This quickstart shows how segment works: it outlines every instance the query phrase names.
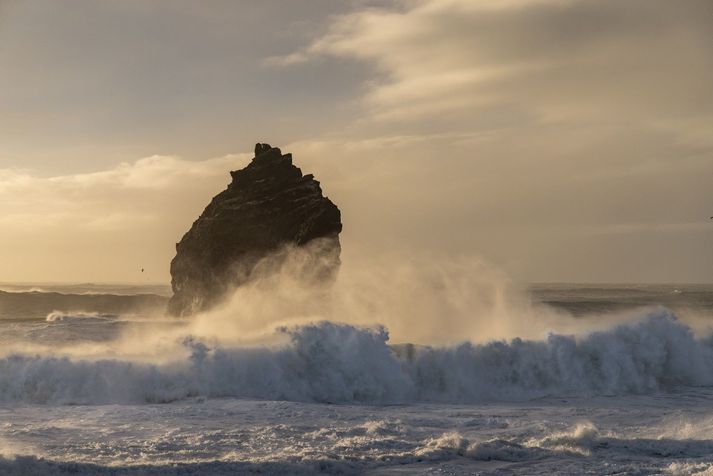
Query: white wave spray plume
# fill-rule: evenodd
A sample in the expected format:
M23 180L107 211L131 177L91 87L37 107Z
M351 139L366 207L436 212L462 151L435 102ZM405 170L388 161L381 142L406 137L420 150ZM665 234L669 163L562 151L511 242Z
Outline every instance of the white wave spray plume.
M250 283L235 290L233 297L222 307L196 317L191 324L192 331L201 336L241 342L269 334L279 325L325 320L365 326L382 325L388 329L393 343L411 343L427 345L440 345L468 341L479 342L516 337L543 338L551 330L571 332L582 326L565 314L548 307L533 304L525 293L496 268L476 258L438 259L400 255L375 255L364 252L347 255L335 283L325 283L311 270L322 269L322 264L316 262L325 259L321 251L325 247L317 241L310 246L299 248L289 247L263 260L253 273Z
M232 299L220 308L188 320L129 324L120 338L110 342L52 350L13 353L0 358L0 401L26 401L36 403L121 403L162 402L197 396L225 396L327 402L393 403L418 400L447 401L516 400L550 395L643 393L678 385L709 385L713 383L713 347L665 309L650 309L627 321L619 315L597 320L580 320L531 303L496 270L478 261L420 262L380 258L377 265L347 255L340 277L329 287L308 270L318 269L313 260L325 259L316 248L287 248L260 263L249 284L237 289Z

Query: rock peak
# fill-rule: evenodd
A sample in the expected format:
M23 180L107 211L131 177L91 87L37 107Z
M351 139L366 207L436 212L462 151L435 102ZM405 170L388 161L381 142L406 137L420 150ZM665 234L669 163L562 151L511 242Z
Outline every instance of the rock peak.
M328 198L324 197L319 183L311 174L303 175L301 170L293 164L291 154L282 154L280 149L259 142L255 147L255 157L246 168L230 172L232 180L227 189L215 196L210 203L177 245L177 253L171 263L172 286L174 294L169 303L169 312L174 315L184 316L207 310L224 301L235 288L249 281L254 268L262 259L287 245L303 246L317 239L325 239L326 245L318 247L329 259L319 260L319 266L326 266L325 270L316 270L318 275L334 275L339 264L339 234L342 228L340 211Z
M254 151L255 157L256 157L262 154L271 150L272 146L269 145L271 144L263 143L256 143Z

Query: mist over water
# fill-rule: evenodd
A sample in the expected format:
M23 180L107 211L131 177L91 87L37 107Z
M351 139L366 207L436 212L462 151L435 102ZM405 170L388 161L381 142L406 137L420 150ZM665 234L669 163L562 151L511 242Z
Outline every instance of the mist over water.
M336 282L327 284L308 273L322 257L314 248L287 248L261 262L248 284L237 289L231 299L218 309L187 319L170 319L160 315L131 315L53 311L41 322L16 325L0 359L0 401L56 404L157 403L196 397L234 397L313 402L357 402L375 404L425 401L458 402L522 400L553 395L613 395L653 392L687 385L700 386L713 384L713 349L704 316L689 312L684 322L664 307L651 307L576 318L564 310L537 303L493 267L476 259L446 260L418 259L390 256L347 255Z
M524 338L543 338L552 330L573 332L592 325L574 321L569 313L534 303L524 290L513 283L495 267L475 257L447 258L401 254L371 254L365 251L345 255L336 283L325 283L311 274L311 270L322 268L317 261L324 259L318 252L322 246L318 243L313 247L287 248L264 260L253 273L249 283L236 289L231 299L222 306L210 312L196 316L190 323L191 332L198 336L215 338L225 342L245 342L272 334L275 328L282 325L321 321L339 322L360 326L383 326L389 331L390 343L409 343L425 345L446 345L465 341L484 342L495 339ZM599 320L595 327L607 324Z
M4 288L0 295L0 474L183 474L289 474L390 472L393 467L413 475L447 467L454 475L526 466L529 474L600 474L602 461L621 474L696 474L713 467L710 438L713 378L713 339L710 328L713 290L710 286L518 285L493 266L476 258L449 259L405 254L376 255L349 249L336 280L327 284L314 271L325 257L315 248L286 248L260 262L247 285L237 288L229 300L212 311L181 320L164 315L166 299L159 288L138 288L135 295L97 285L47 289Z
M696 339L688 327L680 323L667 311L659 310L634 323L592 333L582 338L553 334L543 341L512 340L478 344L467 343L443 347L397 346L394 350L387 345L388 335L384 328L360 328L349 325L324 322L279 328L276 335L287 342L279 344L252 346L226 346L214 341L210 344L193 337L185 337L167 359L152 362L137 354L116 352L115 358L92 358L49 354L11 354L0 359L0 400L48 404L161 403L192 397L237 397L319 402L401 403L415 401L447 401L519 400L552 395L615 395L652 392L680 385L703 386L713 384L713 348L710 341Z

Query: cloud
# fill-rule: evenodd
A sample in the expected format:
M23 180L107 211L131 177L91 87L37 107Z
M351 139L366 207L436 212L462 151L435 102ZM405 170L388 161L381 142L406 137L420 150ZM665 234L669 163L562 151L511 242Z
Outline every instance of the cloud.
M306 173L314 173L343 213L345 253L356 247L409 249L414 254L481 254L520 280L712 281L710 178L713 174L713 58L710 21L713 4L707 0L469 0L367 1L349 2L298 35L280 37L279 44L263 44L264 34L239 43L260 75L217 53L228 44L210 42L197 51L211 51L211 73L245 96L245 102L225 101L233 93L215 93L213 81L198 84L191 78L180 98L196 100L179 111L156 108L154 92L130 104L151 105L149 112L132 107L126 122L151 137L166 117L181 117L181 128L166 127L162 145L147 149L200 156L223 155L245 138L279 141ZM155 280L166 280L174 244L229 178L226 171L240 167L247 156L232 156L200 161L162 154L107 167L118 155L104 154L92 162L99 172L43 177L28 169L0 169L0 259L6 279L75 279L130 280L138 262L144 264ZM70 151L58 150L49 155L87 164ZM168 37L162 47L183 59L204 57L174 51ZM211 28L214 41L241 29ZM62 134L62 140L81 142L90 133L83 128L78 136ZM190 72L202 71L199 64L180 63ZM145 155L123 148L121 158ZM173 75L173 69L160 65L156 73ZM141 87L129 82L122 89L132 93ZM135 134L121 125L110 131ZM278 27L260 23L260 29L274 31ZM214 15L227 25L230 16ZM213 114L225 106L226 116ZM183 28L172 32L183 39Z
M704 0L693 0L676 4L663 0L518 0L514 1L424 0L401 9L370 9L337 17L325 35L303 49L282 58L284 65L322 56L357 59L373 66L378 73L362 99L372 121L411 122L426 119L438 122L444 114L457 117L467 128L478 114L499 112L508 116L508 123L519 126L546 121L582 121L615 123L686 118L712 124L713 48L710 43L712 4Z
M331 149L347 163L347 156L361 167L341 166L351 173L353 190L368 183L372 227L401 245L418 242L433 250L475 250L502 265L520 279L555 280L710 280L713 255L704 251L713 229L708 225L710 188L705 177L713 176L713 142L708 131L713 130L713 49L709 19L713 14L713 3L703 0L671 3L665 0L526 0L502 1L470 0L422 0L360 10L334 17L325 34L303 47L271 62L290 69L316 63L353 61L371 72L358 101L362 114L326 140L304 140L297 145L316 151Z
M227 171L243 167L248 161L247 153L199 161L192 161L170 156L152 156L97 172L42 177L25 170L0 169L0 202L2 206L0 221L3 231L0 241L2 260L5 264L0 280L23 280L51 279L63 281L84 280L93 277L100 280L127 280L127 267L146 267L150 274L146 278L158 281L166 279L172 248L213 195L224 188L230 179Z
M214 178L217 173L237 164L245 164L249 159L247 154L240 155L229 155L224 157L200 161L190 161L172 156L161 156L157 155L140 159L133 163L123 162L115 168L99 172L53 177L47 180L61 188L79 186L89 188L108 186L120 189L141 189L157 191L172 188L179 184L186 184L188 180L209 180Z

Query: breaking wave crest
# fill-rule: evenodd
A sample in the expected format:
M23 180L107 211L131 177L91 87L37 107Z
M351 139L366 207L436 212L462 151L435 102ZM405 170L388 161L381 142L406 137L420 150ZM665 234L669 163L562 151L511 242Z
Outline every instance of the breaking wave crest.
M68 312L55 310L48 314L45 319L48 322L60 322L76 320L85 320L83 321L92 320L103 321L115 319L119 317L117 314L100 313L92 312Z
M234 397L319 402L399 403L413 401L458 402L492 400L521 400L554 395L611 395L654 392L678 386L713 386L713 345L709 340L696 338L690 328L680 322L666 309L661 308L652 312L642 320L580 337L553 334L543 341L514 340L440 347L402 345L393 347L388 345L388 332L383 328L364 328L326 322L277 329L288 339L285 344L272 346L232 347L213 346L192 337L183 340L183 356L164 363L149 363L120 358L95 360L48 355L11 354L0 359L0 401L37 403L84 404L168 402L193 397Z

